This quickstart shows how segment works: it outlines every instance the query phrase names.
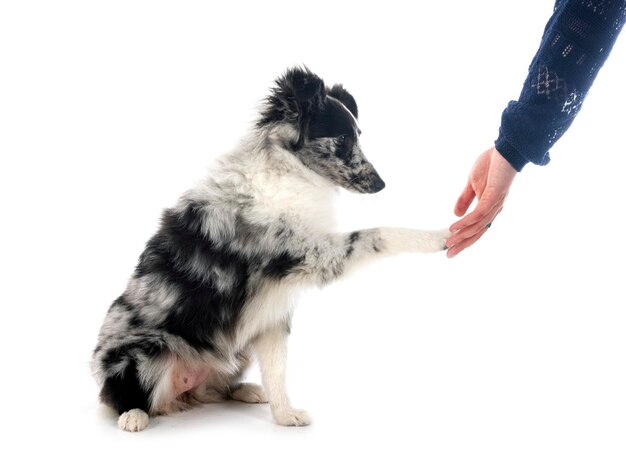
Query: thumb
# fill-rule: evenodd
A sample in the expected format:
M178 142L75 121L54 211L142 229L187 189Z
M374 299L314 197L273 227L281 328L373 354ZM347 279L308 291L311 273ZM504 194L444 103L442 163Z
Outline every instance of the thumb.
M456 203L454 211L455 215L459 217L463 216L466 212L476 195L474 189L470 183L468 182L465 187L465 188L459 197Z

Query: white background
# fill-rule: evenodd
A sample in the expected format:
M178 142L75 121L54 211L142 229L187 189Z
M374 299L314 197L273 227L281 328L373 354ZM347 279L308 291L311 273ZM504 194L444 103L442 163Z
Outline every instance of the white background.
M626 357L623 229L625 148L624 131L626 44L622 36L588 97L580 116L553 152L553 162L546 168L528 166L515 182L504 211L481 242L451 261L443 255L403 256L382 262L326 289L305 294L296 312L290 346L288 383L294 405L308 409L315 421L309 428L289 429L273 425L268 407L227 403L152 421L147 431L135 435L117 430L114 416L101 406L87 364L107 307L121 293L145 242L156 229L160 212L205 173L213 158L233 146L250 125L271 81L292 64L305 64L330 83L343 82L360 104L363 148L389 187L376 196L338 195L338 212L342 229L385 225L443 228L454 222L453 207L475 158L494 141L505 103L516 98L553 6L552 1L340 2L177 2L4 1L0 7L0 166L2 306L2 452L18 460L82 457L87 461L191 461L316 461L361 460L447 462L623 462L626 457Z

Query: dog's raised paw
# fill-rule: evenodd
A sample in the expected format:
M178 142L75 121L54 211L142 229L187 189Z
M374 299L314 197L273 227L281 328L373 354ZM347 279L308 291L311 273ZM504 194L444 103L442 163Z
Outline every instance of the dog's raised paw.
M267 403L268 400L263 389L260 385L252 383L241 383L237 388L232 391L230 397L234 400L243 402L248 403Z
M449 248L448 247L446 243L448 239L452 234L449 229L439 230L440 237L439 235L439 249L437 249L441 251L445 251Z
M118 423L118 427L123 430L131 432L136 432L141 431L147 427L149 422L149 418L147 413L140 409L132 409L128 411L123 413L119 416Z
M306 426L311 424L312 420L310 416L306 411L302 410L293 409L289 408L290 409L284 409L278 410L274 412L274 418L277 424L284 426Z
M419 241L423 251L426 252L438 252L447 250L447 244L446 246L447 239L451 236L451 232L447 229L442 230L432 231L423 232L424 234Z

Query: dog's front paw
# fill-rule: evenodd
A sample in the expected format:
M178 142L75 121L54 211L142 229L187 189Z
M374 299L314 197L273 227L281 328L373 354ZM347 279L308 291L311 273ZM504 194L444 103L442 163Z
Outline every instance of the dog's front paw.
M274 411L273 414L275 420L277 424L284 426L305 426L309 425L312 421L311 417L306 411L302 410L298 410L290 408L280 409Z
M118 423L118 427L123 430L131 432L136 432L141 431L147 427L149 422L149 418L146 412L140 409L132 409L128 411L123 413L119 416Z
M436 235L434 239L437 241L437 251L446 251L448 248L446 244L446 243L448 239L452 234L449 229L445 229L434 232Z
M420 252L438 252L447 250L446 241L451 236L451 232L447 229L442 230L419 232L417 243Z
M382 228L381 231L382 248L391 254L406 252L412 252L429 253L442 251L446 249L446 244L447 238L452 234L447 230L420 230L404 228Z

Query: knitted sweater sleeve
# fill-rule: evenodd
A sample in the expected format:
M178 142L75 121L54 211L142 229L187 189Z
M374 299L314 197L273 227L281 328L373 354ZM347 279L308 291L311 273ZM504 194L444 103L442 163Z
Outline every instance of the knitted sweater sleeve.
M518 101L511 101L502 114L499 136L495 143L496 148L518 172L529 162L543 166L549 162L549 150L570 126L580 109L584 99L599 70L604 63L626 20L626 0L557 0L553 14L546 25L539 49L532 61Z

